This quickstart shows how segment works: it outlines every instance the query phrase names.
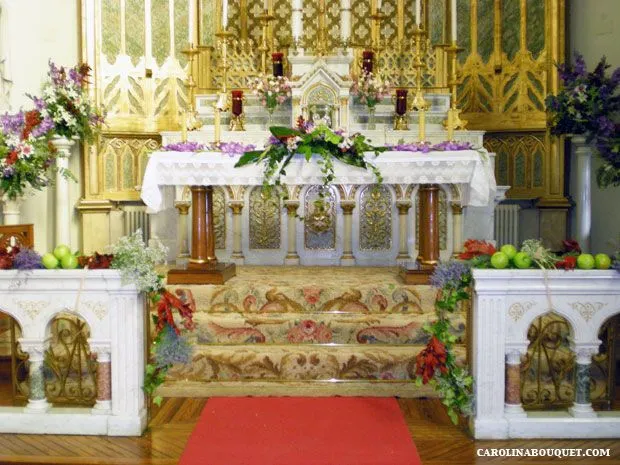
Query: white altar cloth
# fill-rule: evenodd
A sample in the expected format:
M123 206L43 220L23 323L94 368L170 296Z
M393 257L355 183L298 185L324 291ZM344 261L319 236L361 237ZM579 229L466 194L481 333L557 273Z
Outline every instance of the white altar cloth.
M372 153L367 154L367 160L375 164L381 173L385 184L457 184L461 189L463 205L476 206L486 206L493 202L496 188L495 180L489 157L474 150L420 153L422 152L383 152L377 157ZM255 164L238 168L234 167L240 156L231 156L218 152L154 152L149 159L142 182L141 199L154 213L162 209L162 186L200 185L261 185L263 181L263 167ZM284 185L305 185L322 184L322 175L319 164L312 162L308 163L303 156L299 155L292 160L281 180ZM334 184L375 184L375 179L372 172L336 161L334 167L336 177Z

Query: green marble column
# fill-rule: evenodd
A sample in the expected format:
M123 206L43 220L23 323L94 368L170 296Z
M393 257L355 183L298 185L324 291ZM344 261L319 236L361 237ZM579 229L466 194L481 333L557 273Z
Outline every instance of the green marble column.
M576 363L575 370L576 389L575 392L575 403L582 404L590 404L590 364L584 364Z

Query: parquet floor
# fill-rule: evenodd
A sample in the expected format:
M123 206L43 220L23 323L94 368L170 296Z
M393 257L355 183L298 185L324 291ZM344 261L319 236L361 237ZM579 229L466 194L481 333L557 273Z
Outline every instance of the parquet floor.
M207 399L171 398L165 400L160 408L153 408L149 429L141 438L118 438L71 436L0 435L0 464L65 464L88 465L175 465ZM620 440L592 440L480 441L472 441L464 430L451 424L438 399L400 399L399 402L424 465L457 465L506 463L510 464L537 465L566 463L586 465L607 464L620 464ZM611 448L611 457L599 458L527 459L519 458L493 458L477 457L476 450L486 448Z

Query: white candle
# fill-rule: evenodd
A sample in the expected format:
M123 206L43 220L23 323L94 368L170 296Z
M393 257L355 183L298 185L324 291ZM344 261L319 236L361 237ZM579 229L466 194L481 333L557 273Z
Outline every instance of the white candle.
M268 11L269 7L269 0L264 0L264 10L267 11Z
M225 30L227 28L228 18L228 0L223 0L222 3L222 28Z
M382 0L377 0L377 10L380 10L382 5Z
M451 0L451 39L453 43L456 43L457 39L457 9L456 0Z
M416 24L419 26L421 23L421 0L416 0L415 7L415 14Z

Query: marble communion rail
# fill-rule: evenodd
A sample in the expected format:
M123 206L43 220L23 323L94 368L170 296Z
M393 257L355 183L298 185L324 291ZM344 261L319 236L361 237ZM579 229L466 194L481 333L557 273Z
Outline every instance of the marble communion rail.
M115 270L38 270L27 271L9 270L0 272L0 310L14 318L21 328L23 334L19 339L20 347L29 357L29 398L26 407L0 407L0 433L64 434L127 436L140 436L146 427L147 415L143 387L145 362L145 326L144 297L132 286L122 286L119 272ZM94 407L53 407L45 399L45 382L43 372L44 357L50 343L50 324L58 313L72 313L86 321L90 330L89 344L91 352L97 356L97 398Z

